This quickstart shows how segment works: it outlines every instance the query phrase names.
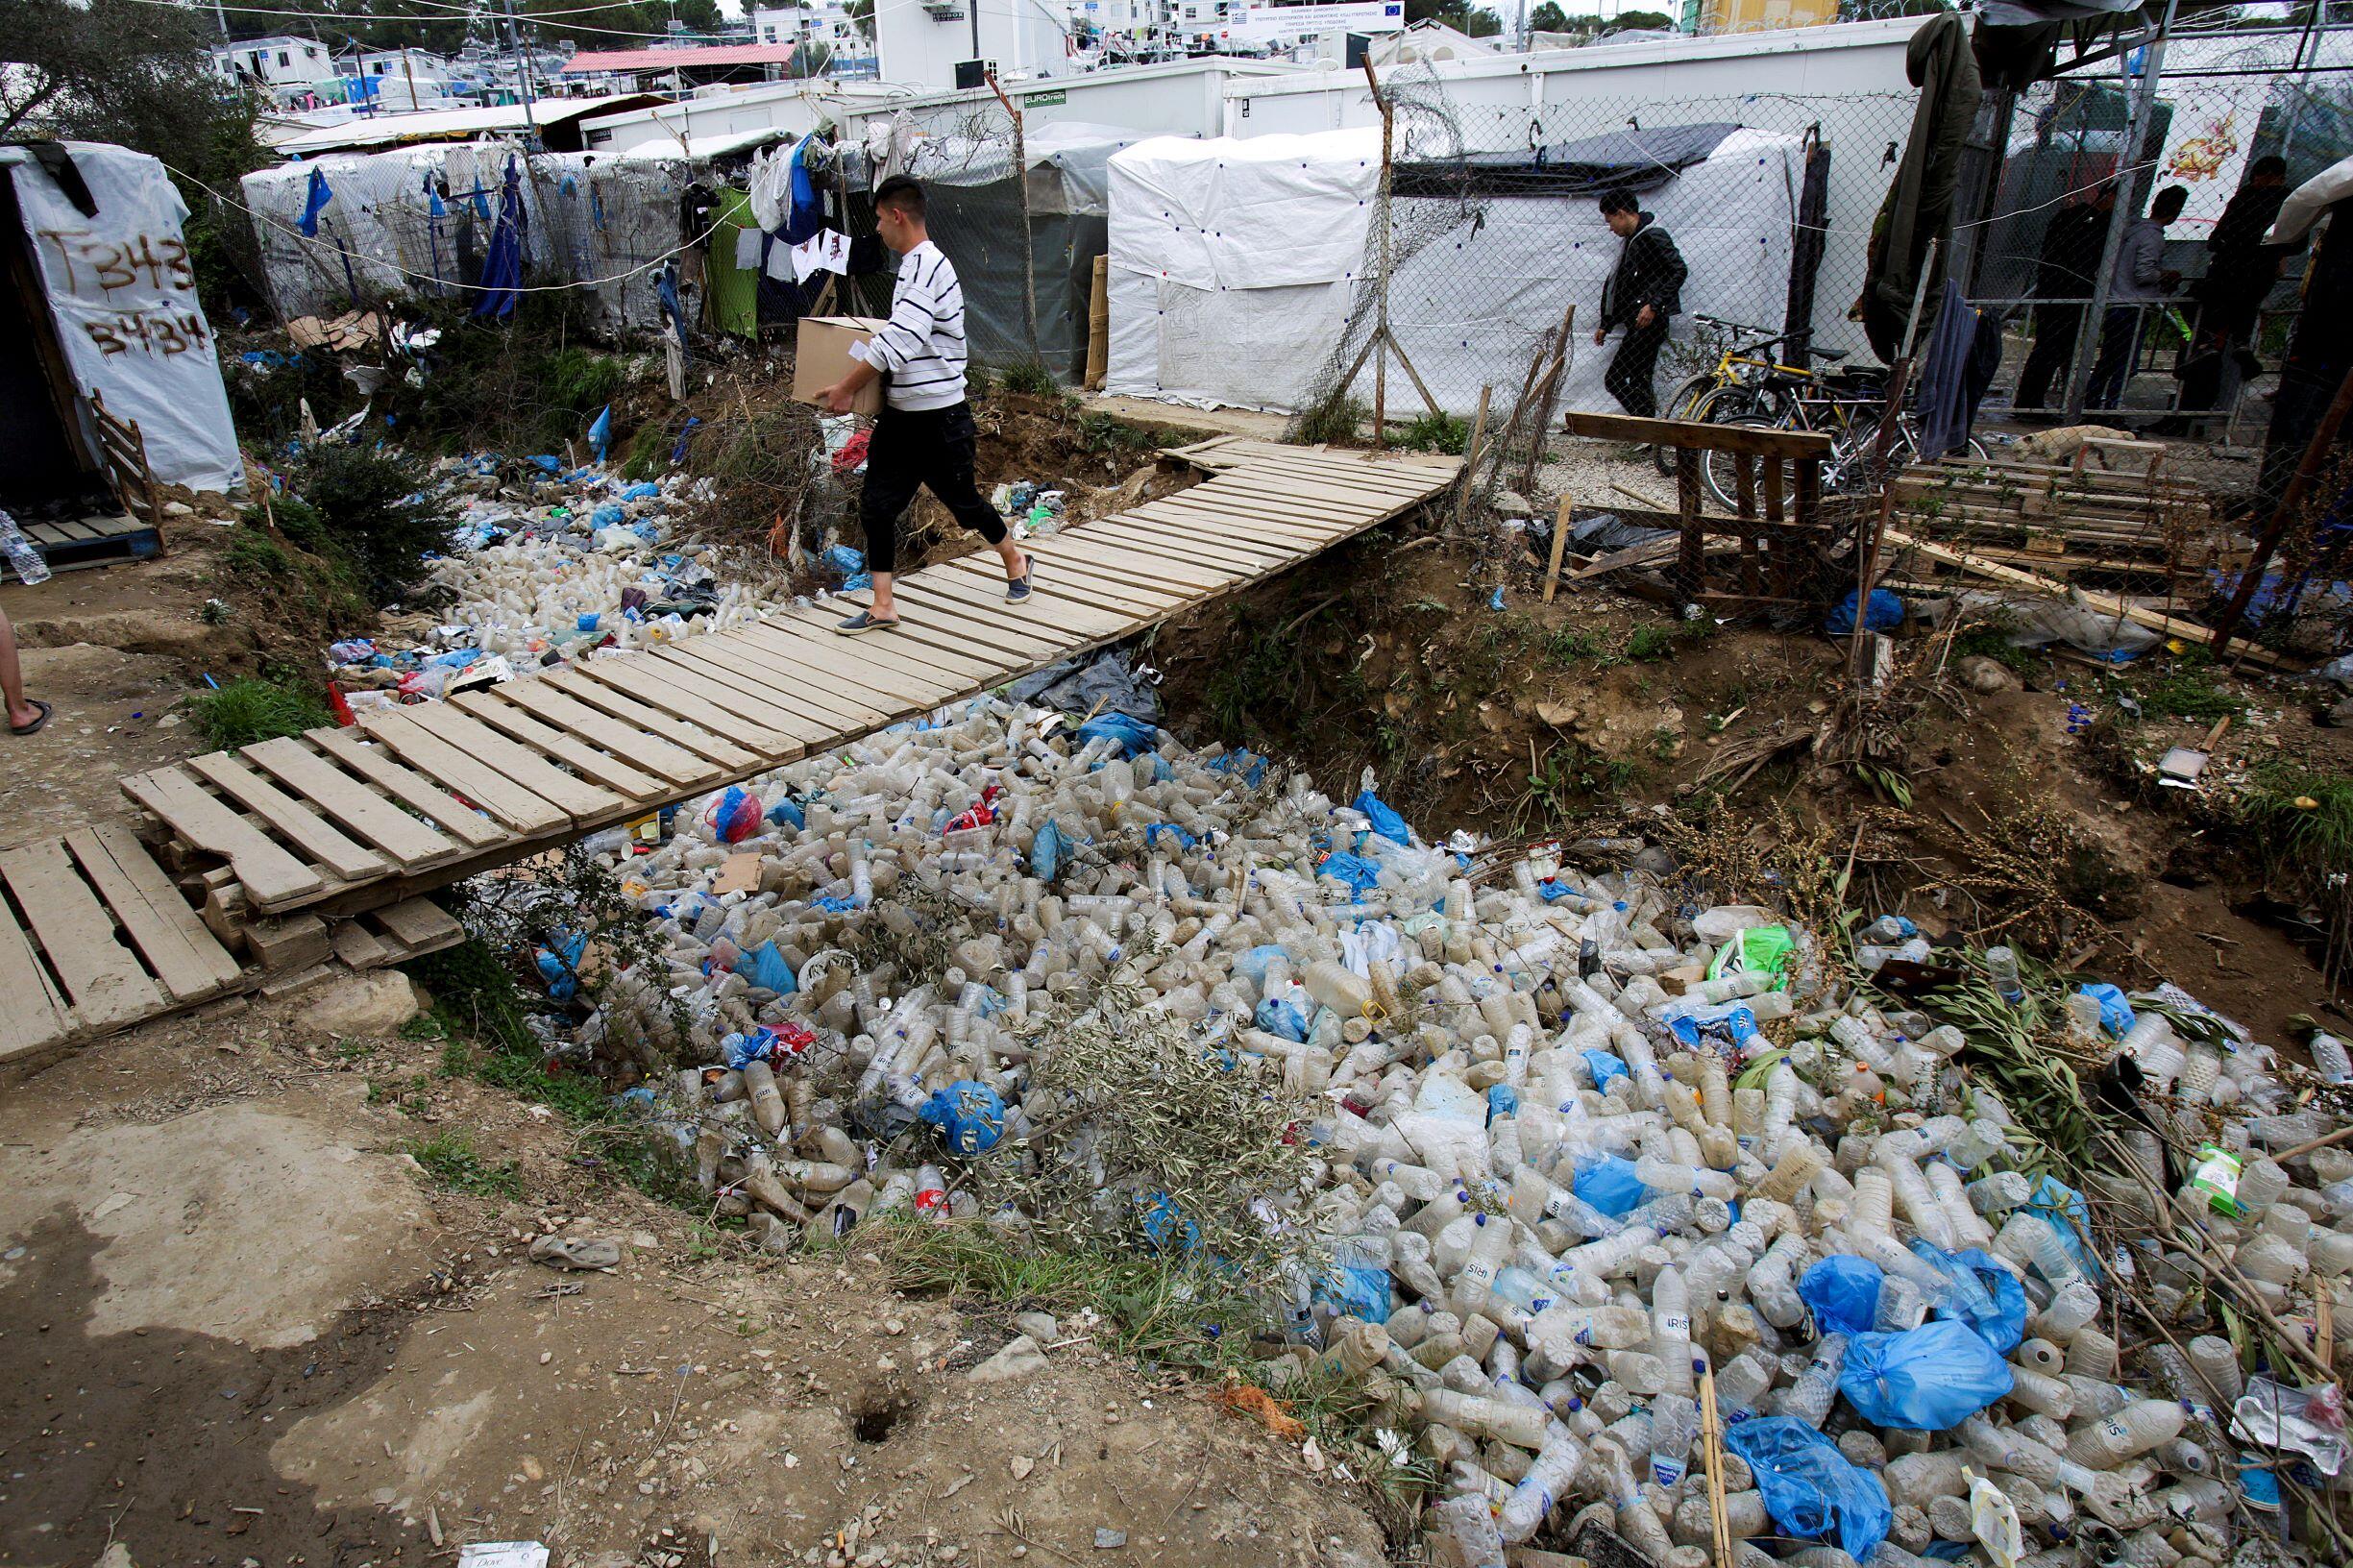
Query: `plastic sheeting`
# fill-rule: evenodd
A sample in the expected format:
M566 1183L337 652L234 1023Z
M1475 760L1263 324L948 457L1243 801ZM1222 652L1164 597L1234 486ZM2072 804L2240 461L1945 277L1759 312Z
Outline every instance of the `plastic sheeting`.
M1317 392L1365 285L1379 161L1378 132L1189 142L1156 137L1112 159L1110 391L1189 404L1295 409ZM1422 378L1448 411L1469 415L1483 387L1509 381L1573 302L1589 323L1621 247L1589 196L1395 197L1392 228L1400 236L1431 234L1398 262L1389 296L1390 324ZM1724 135L1711 154L1642 197L1690 265L1678 335L1699 312L1743 321L1777 320L1788 291L1796 205L1802 178L1800 137L1742 129ZM1597 351L1578 332L1559 401L1564 409L1615 410L1602 380L1616 342Z
M526 282L603 280L585 290L598 325L609 329L658 329L664 320L655 288L659 257L680 246L685 189L703 170L685 159L617 160L576 154L523 154L520 144L488 141L323 158L257 171L242 182L273 306L282 316L331 315L379 299L456 294L478 282L493 229L506 158L521 158L528 248L523 258ZM298 229L314 171L331 193L318 211L315 237ZM732 253L712 257L715 266L730 265Z
M241 482L243 470L213 339L200 305L184 237L184 203L158 159L112 145L74 142L65 148L97 208L86 217L59 183L21 150L2 149L56 332L87 421L86 399L99 395L111 414L139 425L149 463L159 480L207 491L230 492ZM90 450L95 451L95 430L85 429Z

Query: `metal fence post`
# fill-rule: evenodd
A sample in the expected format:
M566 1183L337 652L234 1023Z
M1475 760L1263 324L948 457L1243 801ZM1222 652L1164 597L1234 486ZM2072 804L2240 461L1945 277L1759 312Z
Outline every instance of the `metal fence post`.
M2109 306L2113 274L2126 227L2139 216L2140 199L2135 193L2140 157L2148 130L2167 40L2174 21L2177 0L2169 0L2157 32L2144 47L2146 51L2143 73L2132 98L2116 175L2118 193L2093 283L2092 303L2078 328L2066 405L2066 421L2080 424Z

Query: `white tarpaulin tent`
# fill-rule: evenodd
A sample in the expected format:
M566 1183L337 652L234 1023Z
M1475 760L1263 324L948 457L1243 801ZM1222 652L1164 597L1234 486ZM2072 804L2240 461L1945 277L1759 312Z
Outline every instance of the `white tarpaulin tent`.
M1149 141L1112 159L1110 391L1198 404L1294 409L1316 392L1339 345L1360 345L1364 321L1348 326L1370 271L1370 222L1378 180L1378 133L1353 131L1238 141ZM1484 162L1473 195L1396 196L1393 224L1400 257L1388 297L1392 331L1447 411L1468 415L1485 384L1508 400L1534 346L1576 303L1580 327L1561 408L1614 410L1602 380L1616 342L1596 351L1589 335L1621 244L1603 222L1591 193L1562 191L1532 159L1527 170ZM1785 314L1802 165L1800 137L1733 128L1708 153L1637 197L1676 240L1690 269L1678 335L1699 312L1776 330ZM1399 414L1422 410L1412 385L1392 368L1388 406ZM1356 391L1369 397L1369 371Z
M182 227L187 208L158 159L114 145L70 141L62 151L80 188L71 189L23 147L0 148L56 338L71 381L86 450L98 450L87 400L102 397L110 414L138 425L150 467L159 481L224 493L241 483L243 469L213 339L200 304Z

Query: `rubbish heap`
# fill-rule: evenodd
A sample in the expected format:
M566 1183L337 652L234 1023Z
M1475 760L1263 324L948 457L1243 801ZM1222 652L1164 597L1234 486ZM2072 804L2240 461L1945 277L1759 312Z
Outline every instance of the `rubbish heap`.
M489 684L571 660L631 651L748 624L773 604L744 584L720 580L716 546L673 542L668 515L688 480L630 481L599 464L569 468L553 456L529 459L537 472L518 496L492 456L443 459L435 477L467 497L447 552L432 561L425 602L447 606L393 619L407 634L338 642L328 650L331 677L355 709L438 698L472 685Z
M660 971L622 975L585 1033L671 1064L701 1183L777 1248L900 1212L1019 1228L959 1177L1022 1159L1063 1108L1028 1098L1053 1036L1040 1021L1125 972L1224 1069L1294 1105L1311 1180L1248 1205L1264 1229L1299 1242L1260 1370L1276 1394L1297 1378L1353 1379L1379 1409L1391 1462L1422 1457L1440 1481L1425 1520L1436 1562L1549 1562L1538 1547L1678 1568L1785 1558L1816 1568L1968 1558L2000 1567L2217 1568L2266 1543L2337 1529L2315 1501L2344 1490L2342 1398L2326 1368L2353 1327L2353 1154L2324 1139L2341 1120L2294 1102L2305 1074L2177 992L2159 1010L2098 987L2069 1001L2067 1049L2129 1067L2141 1110L2101 1167L2071 1188L1971 1061L1962 1029L1853 988L1807 933L1756 907L1693 905L1666 851L1634 839L1485 851L1466 837L1427 845L1368 789L1341 806L1245 752L1187 747L1128 718L1089 722L987 697L716 795L620 869L669 943ZM1103 1240L1182 1253L1195 1216L1101 1168ZM905 961L862 967L853 954L881 930ZM1914 935L1891 917L1862 934L1883 947Z

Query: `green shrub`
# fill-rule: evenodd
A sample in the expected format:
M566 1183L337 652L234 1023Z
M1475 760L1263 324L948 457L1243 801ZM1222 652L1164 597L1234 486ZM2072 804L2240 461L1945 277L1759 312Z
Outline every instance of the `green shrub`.
M444 550L457 517L456 507L434 480L428 460L397 450L336 445L315 447L305 454L293 477L295 489L317 520L314 530L331 552L349 564L370 599L380 605L407 596L427 576L426 552Z
M1009 366L999 373L999 384L1005 392L1048 397L1059 396L1063 389L1049 369L1036 361L1029 361Z
M1437 412L1424 414L1408 423L1392 438L1392 444L1399 448L1437 453L1461 454L1467 446L1469 429L1467 422L1457 416Z
M223 569L233 576L284 576L291 572L293 563L282 547L262 528L248 523L236 527L227 541L223 558Z
M318 697L289 683L243 677L200 695L193 701L193 717L208 749L231 749L272 738L299 735L310 729L330 725L334 722Z
M1369 408L1359 400L1335 393L1295 416L1285 435L1287 440L1303 445L1351 444L1360 440L1361 428L1369 416Z
M492 1163L479 1153L464 1134L448 1131L428 1139L404 1140L402 1147L431 1178L449 1188L485 1197L522 1198L525 1190L517 1162Z

